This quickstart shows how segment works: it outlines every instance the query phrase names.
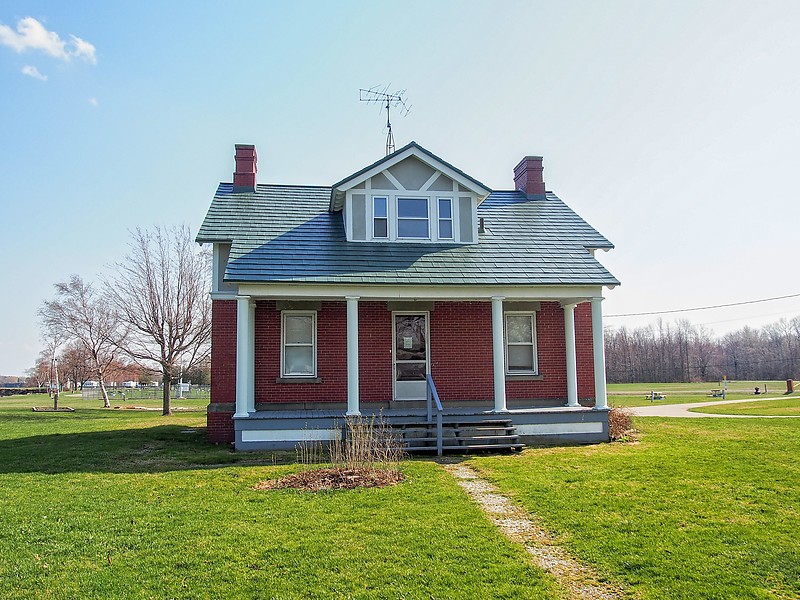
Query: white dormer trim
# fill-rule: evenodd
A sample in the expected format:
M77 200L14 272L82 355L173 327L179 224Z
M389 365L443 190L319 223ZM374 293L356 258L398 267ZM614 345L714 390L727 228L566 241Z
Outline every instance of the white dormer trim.
M478 205L490 194L491 190L468 177L412 142L404 149L395 153L376 163L370 167L338 183L332 188L330 210L335 211L341 211L344 207L346 193L381 172L401 191L406 190L391 174L388 169L408 158L414 157L438 172L424 185L429 187L440 173L448 177L470 193L476 195Z

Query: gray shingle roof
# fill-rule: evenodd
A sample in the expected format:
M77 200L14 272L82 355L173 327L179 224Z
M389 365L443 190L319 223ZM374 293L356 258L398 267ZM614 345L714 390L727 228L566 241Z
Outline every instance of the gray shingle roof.
M613 248L612 244L589 225L552 193L545 199L533 200L516 191L494 191L478 208L478 217L484 217L486 232L479 234L479 243L470 245L428 243L350 242L346 240L341 212L328 212L331 187L258 185L255 192L234 194L231 184L222 183L197 236L197 242L230 242L232 246L225 279L234 282L285 282L361 284L365 283L423 285L435 284L516 285L618 285L617 280L585 248Z

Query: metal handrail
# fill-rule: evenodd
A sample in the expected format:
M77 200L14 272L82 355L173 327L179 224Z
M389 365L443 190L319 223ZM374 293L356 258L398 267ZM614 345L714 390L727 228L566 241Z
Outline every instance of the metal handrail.
M441 456L443 452L442 447L443 442L442 425L442 418L443 408L434 382L431 375L427 374L426 379L427 383L426 387L427 391L426 395L427 399L427 422L432 424L432 400L435 400L436 407L437 411L436 416L437 448L437 455Z

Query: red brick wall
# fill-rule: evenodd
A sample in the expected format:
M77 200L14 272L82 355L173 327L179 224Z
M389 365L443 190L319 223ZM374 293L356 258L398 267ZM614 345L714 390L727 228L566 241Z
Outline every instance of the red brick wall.
M393 327L391 314L385 302L359 302L359 390L360 400L366 402L384 402L392 398L393 390L392 346L393 342Z
M237 304L235 300L212 300L211 399L211 403L235 403L236 371L236 334ZM233 423L232 418L233 412L209 412L207 416L207 435L210 442L217 443L223 443L232 442L234 438Z
M209 441L213 443L229 443L234 441L234 434L233 413L229 412L207 412L207 436Z
M275 383L280 376L280 335L281 318L274 302L258 302L256 308L256 343L255 388L256 402L347 402L346 323L346 302L324 302L317 314L317 377L321 379L322 383ZM359 302L359 371L360 399L365 402L384 401L392 397L392 376L391 353L392 332L391 317L385 302Z
M441 398L445 400L493 400L493 350L491 324L491 304L487 302L460 302L438 303L431 315L431 371ZM558 302L543 302L536 316L537 343L539 372L544 378L539 381L509 380L505 383L507 399L566 399L566 349L563 310ZM590 303L581 303L575 309L576 337L576 352L578 375L578 392L580 398L594 398L593 359Z
M212 307L211 390L211 403L230 403L235 402L236 368L237 308L237 300L212 300Z
M342 302L324 302L317 314L317 376L322 379L322 383L275 383L281 375L280 370L281 314L274 301L260 301L256 303L255 318L255 399L256 403L275 402L305 402L346 401L346 304Z
M457 400L491 400L493 396L493 372L492 349L491 302L437 302L431 314L430 325L430 346L431 374L442 402Z

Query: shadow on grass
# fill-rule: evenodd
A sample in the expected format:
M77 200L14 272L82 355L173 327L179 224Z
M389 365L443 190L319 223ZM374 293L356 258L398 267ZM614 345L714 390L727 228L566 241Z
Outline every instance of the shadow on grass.
M205 428L190 428L180 425L160 425L152 427L42 435L0 440L0 473L38 473L101 472L117 473L162 472L208 468L218 468L240 465L250 466L284 464L294 461L294 453L288 452L263 454L235 453L230 446L216 446L207 442Z

